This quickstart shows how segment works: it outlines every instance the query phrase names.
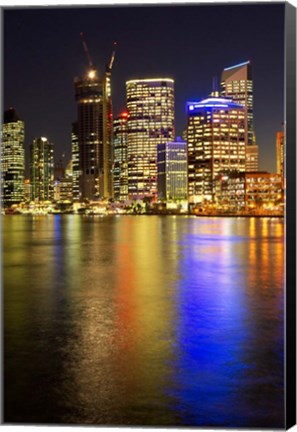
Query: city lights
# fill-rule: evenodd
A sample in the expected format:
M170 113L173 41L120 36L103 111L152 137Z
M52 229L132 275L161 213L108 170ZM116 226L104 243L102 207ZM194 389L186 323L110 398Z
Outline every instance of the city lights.
M112 115L111 72L115 57L114 50L105 74L100 79L93 64L85 42L83 40L84 49L91 67L84 77L74 78L77 119L72 125L71 143L72 155L67 175L54 171L53 146L44 135L36 140L31 146L29 183L24 182L23 124L16 118L14 122L3 125L5 149L1 160L4 172L8 169L11 151L15 158L14 167L19 163L19 170L13 182L10 174L5 177L2 198L5 206L17 205L17 211L58 212L64 211L91 214L96 213L93 203L101 201L100 214L137 214L157 212L184 213L186 206L188 213L210 213L219 215L223 212L246 214L284 214L284 132L277 133L277 184L274 174L263 174L258 171L259 148L256 142L253 121L253 82L251 61L247 61L225 68L221 75L221 90L215 90L205 99L186 102L187 126L183 134L185 141L175 141L174 79L169 77L131 79L126 82L126 98L127 104L118 116ZM252 197L241 192L254 180L260 181L262 188ZM39 204L29 210L25 203L29 200ZM18 130L19 134L9 143L10 135ZM50 201L54 206L42 206L43 201ZM7 195L13 184L14 192ZM269 200L263 194L263 186Z

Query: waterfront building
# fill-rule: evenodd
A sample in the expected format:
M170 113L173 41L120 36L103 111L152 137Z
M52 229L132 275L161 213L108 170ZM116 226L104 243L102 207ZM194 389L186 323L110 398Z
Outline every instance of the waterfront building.
M248 211L248 212L283 209L283 196L281 175L267 172L235 172L233 173L221 173L215 178L216 188L216 202L219 209L232 211L236 212L241 211Z
M54 151L53 144L45 137L39 137L34 139L32 144L30 146L30 173L31 195L31 200L36 201L51 201L53 198L54 167Z
M214 181L217 175L222 171L226 172L235 171L245 171L245 148L244 107L228 99L213 97L197 102L187 102L188 128L187 127L188 160L188 199L190 205L201 204L205 202L214 202L215 194L215 185Z
M127 126L128 146L128 191L129 199L141 199L147 197L153 200L157 198L157 145L174 140L175 133L174 124L174 81L169 78L156 78L154 79L141 79L131 80L126 82L128 118Z
M246 171L251 171L258 170L258 146L256 142L253 123L253 87L252 66L250 61L247 61L224 69L221 78L221 93L222 97L231 99L235 102L244 106L245 111L245 132L246 154Z
M4 116L2 130L1 168L1 202L5 207L22 202L24 199L24 183L25 163L24 140L24 121L19 116L14 108L4 111Z
M281 175L283 179L285 173L284 168L285 153L284 144L284 129L281 129L283 130L277 132L276 137L276 159L277 173Z
M163 199L167 201L172 200L174 201L187 199L187 143L178 137L174 142L169 142L158 144L158 198Z
M114 120L113 123L113 136L114 158L114 198L117 200L124 201L128 199L128 172L127 149L127 129L128 113L124 112Z
M246 172L254 172L258 170L259 164L259 150L257 145L250 145L246 146Z
M113 165L114 161L113 138L113 112L111 90L111 82L112 68L115 56L115 47L116 43L114 43L114 49L109 63L106 67L103 82L103 192L102 196L106 198L113 198Z
M70 177L64 177L59 179L55 180L54 185L54 200L57 201L65 201L72 202L73 200L73 189L72 178Z
M80 193L79 182L81 170L80 172L79 152L78 133L78 122L74 122L72 125L71 143L72 147L72 154L71 158L72 162L73 192L73 200L75 201L79 201L80 199Z
M75 89L75 97L77 104L77 121L76 132L78 141L79 153L79 166L80 172L79 179L80 199L85 199L94 200L105 197L109 198L113 196L112 177L113 151L112 146L112 114L111 91L111 73L114 56L113 51L112 59L106 69L105 73L100 75L98 69L93 66L92 61L85 74L81 77L76 77L74 81Z
M103 97L103 85L101 77L99 77L97 69L90 69L83 77L75 78L75 96L77 104L77 133L78 141L80 170L79 185L80 195L82 199L88 199L92 200L98 198L103 191Z
M31 200L31 188L30 179L25 179L24 182L24 198L26 202Z

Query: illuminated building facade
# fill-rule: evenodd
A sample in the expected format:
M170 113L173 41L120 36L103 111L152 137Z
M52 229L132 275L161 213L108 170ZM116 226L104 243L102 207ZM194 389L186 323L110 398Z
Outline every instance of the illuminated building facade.
M112 65L114 58L115 52L114 50L111 61L106 68L103 84L103 194L102 192L103 197L109 198L113 197L113 159L114 155L113 150L113 114L111 92L111 75Z
M277 162L276 160L277 169L277 173L281 175L283 179L285 174L284 169L285 150L284 147L284 130L280 131L278 131L276 135L276 154Z
M24 121L20 119L15 109L12 108L5 111L2 129L1 170L1 201L4 206L8 206L19 203L24 200L24 182L25 164L24 141Z
M93 68L88 71L83 77L75 78L75 96L77 104L77 132L79 152L80 174L79 180L80 198L92 200L97 199L103 194L103 84L102 79L99 77L97 69Z
M165 199L166 201L173 200L187 200L187 143L177 138L175 142L169 142L158 144L158 199Z
M114 64L116 42L108 65L106 66L105 73L100 76L96 67L94 67L82 32L80 35L89 64L89 68L84 76L75 78L74 82L75 88L75 97L77 104L77 124L74 128L73 134L77 136L79 151L79 200L97 200L100 198L111 198L113 195L113 135L112 103L111 94L111 77L113 62Z
M256 143L253 124L253 89L252 66L249 60L247 61L230 67L225 68L221 77L221 93L222 97L229 98L239 104L244 106L245 110L245 132L246 154L246 171L258 171L258 147Z
M221 98L210 98L197 102L187 102L188 128L187 127L188 160L188 196L189 204L196 204L206 202L214 202L215 192L215 179L219 172L241 171L245 171L245 148L244 107L230 100Z
M237 172L239 173L221 174L216 177L216 204L222 209L238 212L239 211L247 211L249 212L270 210L282 208L282 180L280 175L266 172Z
M64 177L59 179L54 182L54 200L57 201L65 201L72 202L73 200L73 191L72 178L70 177Z
M73 174L72 161L72 159L70 159L65 168L65 177L68 178L72 178Z
M54 173L54 154L53 144L44 137L39 137L34 139L32 144L30 146L30 173L31 195L31 200L36 201L50 201L53 199Z
M114 157L114 198L118 200L124 201L128 199L128 174L127 151L127 129L128 113L124 112L118 117L114 120L113 125L113 135Z
M72 181L73 187L73 200L75 201L79 201L80 199L80 190L79 186L80 172L79 153L78 132L78 122L74 122L72 125L71 143L72 147L72 175L73 183Z
M259 161L259 150L257 145L250 145L246 146L246 172L251 172L258 171Z
M24 182L24 195L25 201L30 201L31 197L31 190L30 179L25 179Z
M126 82L128 118L128 122L127 126L128 132L128 189L129 199L142 199L147 196L153 199L157 199L157 145L174 140L175 129L174 128L174 80L167 78L131 80Z

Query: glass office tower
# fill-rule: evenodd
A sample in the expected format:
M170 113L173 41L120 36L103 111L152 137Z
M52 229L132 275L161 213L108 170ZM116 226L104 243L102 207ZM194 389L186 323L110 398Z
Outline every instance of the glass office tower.
M79 150L79 161L80 167L79 181L80 199L96 200L100 198L109 198L113 196L112 175L113 154L112 143L112 114L111 91L111 69L107 68L105 74L101 76L96 68L92 67L87 70L85 75L74 79L75 89L75 97L77 104L77 134Z
M124 112L114 120L113 125L113 135L114 157L114 198L117 200L124 201L128 199L128 174L127 151L127 129L128 113Z
M241 171L245 171L245 114L244 107L230 100L219 98L210 98L197 102L187 102L188 125L187 129L188 149L188 195L189 203L193 204L207 202L214 202L215 194L215 178L219 172Z
M30 146L30 174L31 196L31 200L40 202L53 200L54 174L54 154L53 144L45 137L39 137L34 139L32 144Z
M175 200L186 200L187 196L187 143L178 138L173 142L158 144L158 197L161 199L177 201Z
M15 109L13 108L5 111L4 116L2 130L1 163L1 201L4 206L8 206L22 202L24 199L24 182L25 164L24 141L24 122L18 115Z
M157 146L159 144L174 140L175 129L174 126L174 81L169 78L157 78L155 79L147 79L131 80L126 83L128 118L127 128L128 132L128 193L130 199L142 199L149 196L153 200L157 198Z
M224 69L221 78L221 93L222 97L229 98L238 103L244 106L245 118L245 131L246 153L246 172L254 171L258 171L258 146L255 138L253 122L253 87L252 66L250 60L236 65L228 67Z

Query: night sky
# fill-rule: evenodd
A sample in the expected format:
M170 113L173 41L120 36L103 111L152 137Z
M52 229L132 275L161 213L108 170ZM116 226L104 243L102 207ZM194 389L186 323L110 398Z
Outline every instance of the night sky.
M113 42L118 41L118 50L113 68L112 91L115 117L125 108L125 83L127 79L169 77L175 80L176 135L181 135L186 125L186 101L199 100L208 96L212 89L213 76L220 82L221 71L226 67L248 60L252 60L254 83L254 125L260 156L260 169L274 172L276 168L275 153L276 132L284 120L284 3L251 4L158 6L72 7L51 8L45 7L17 9L4 9L4 108L14 107L25 122L26 134L25 142L27 149L35 136L46 136L55 144L55 160L64 152L67 163L71 156L71 123L76 120L73 79L86 71L87 63L79 34L84 33L93 61L102 73L111 55Z

